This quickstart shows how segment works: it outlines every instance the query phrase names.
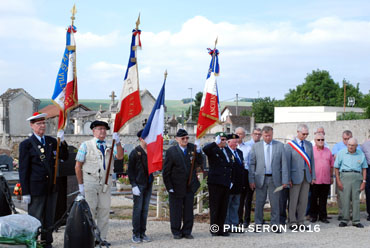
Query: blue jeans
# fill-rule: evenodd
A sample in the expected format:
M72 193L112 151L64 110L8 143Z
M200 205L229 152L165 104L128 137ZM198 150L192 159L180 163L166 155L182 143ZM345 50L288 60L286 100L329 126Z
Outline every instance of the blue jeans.
M240 194L230 194L229 199L227 213L226 217L225 224L228 224L237 226L239 223L239 218L238 213L240 202Z
M133 196L134 205L133 206L132 224L133 226L133 233L135 236L139 236L143 234L145 234L148 213L150 200L152 192L152 184L150 184L150 185L146 187L138 185L138 186L140 190L140 196Z

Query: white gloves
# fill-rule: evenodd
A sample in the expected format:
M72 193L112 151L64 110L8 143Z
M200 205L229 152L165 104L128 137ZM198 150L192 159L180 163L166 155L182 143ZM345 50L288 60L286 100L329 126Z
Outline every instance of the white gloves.
M23 197L22 201L26 204L27 204L27 205L31 203L31 195L23 195Z
M57 133L57 137L61 139L60 140L62 143L64 140L64 130L59 130Z
M217 145L221 143L221 138L220 135L216 136L215 141L215 142Z
M174 191L175 190L171 189L167 192L174 193Z
M201 151L200 143L200 139L195 139L194 145L195 144L196 145L196 149L197 153L200 153Z
M85 196L84 187L84 185L82 184L77 185L79 186L79 190L81 195Z
M139 186L134 186L132 189L133 195L138 196L140 196L141 193L139 188L137 187Z
M120 138L118 133L116 132L112 134L112 138L115 140L116 144L120 143Z

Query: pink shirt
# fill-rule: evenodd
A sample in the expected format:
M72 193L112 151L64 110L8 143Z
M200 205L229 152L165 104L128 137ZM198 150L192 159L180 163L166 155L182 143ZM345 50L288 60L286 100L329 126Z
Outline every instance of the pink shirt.
M330 172L331 168L335 167L334 166L334 160L331 151L327 148L325 146L323 150L319 150L316 145L313 148L314 156L315 166L316 184L330 184L330 181L332 176Z

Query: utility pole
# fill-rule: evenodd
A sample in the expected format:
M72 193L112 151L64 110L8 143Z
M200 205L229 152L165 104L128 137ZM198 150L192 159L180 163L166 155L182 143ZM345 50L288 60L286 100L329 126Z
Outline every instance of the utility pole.
M238 116L238 92L236 95L236 116Z
M189 119L192 119L192 107L193 103L192 94L192 88L187 88L190 89L191 97L190 113Z
M346 103L346 84L347 83L343 82L344 94L344 106L343 104L344 111L345 113Z

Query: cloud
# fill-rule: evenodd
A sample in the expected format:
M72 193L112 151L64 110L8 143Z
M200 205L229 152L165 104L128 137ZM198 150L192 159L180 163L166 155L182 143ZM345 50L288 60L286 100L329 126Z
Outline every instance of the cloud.
M196 16L184 22L180 29L175 31L163 29L157 32L143 29L141 37L143 49L138 51L140 89L146 88L152 92L157 92L163 82L164 69L168 70L166 93L169 99L182 99L190 86L194 92L203 91L204 83L210 60L206 47L213 48L217 36L221 71L218 81L221 99L227 99L238 93L240 97L255 97L258 90L261 96L270 96L280 98L290 89L303 82L306 74L318 68L328 70L336 81L341 81L344 77L353 82L360 82L364 92L368 91L370 86L365 86L369 66L370 22L352 19L342 19L336 16L321 17L297 27L293 21L261 23L251 21L239 24L227 22L215 22L203 16ZM7 75L6 71L15 71L19 68L26 68L30 71L40 72L42 68L50 68L59 60L65 44L66 27L53 24L37 17L30 1L24 1L20 8L17 1L8 1L0 6L0 45L5 48L0 61L0 74ZM82 24L75 36L77 45L79 89L86 98L102 98L99 94L113 90L120 92L129 54L128 55L131 33L107 28L104 34L98 33ZM26 85L24 78L4 77L3 82L10 81L19 87ZM56 70L43 70L43 78L47 81L55 81ZM24 59L9 61L13 57L12 50L29 56ZM10 9L13 15L3 14L6 9ZM40 54L46 60L42 61Z
M124 75L126 68L127 67L119 64L112 64L104 61L100 61L95 63L88 67L88 70L94 78L104 81L107 81L113 78L121 77L121 79Z

